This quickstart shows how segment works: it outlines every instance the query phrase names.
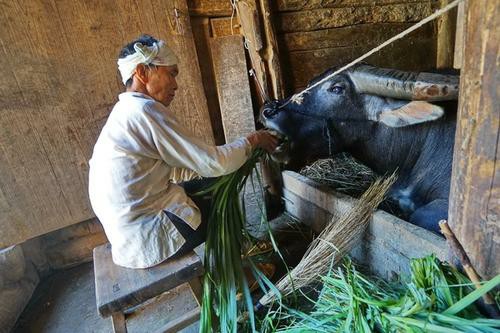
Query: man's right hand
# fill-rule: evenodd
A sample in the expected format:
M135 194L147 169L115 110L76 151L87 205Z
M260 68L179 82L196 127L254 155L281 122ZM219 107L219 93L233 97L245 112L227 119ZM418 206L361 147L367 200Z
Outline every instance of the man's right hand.
M271 134L271 132L267 130L260 130L252 133L247 136L248 140L254 149L257 148L264 148L267 152L272 153L276 148L278 146L279 140L275 135Z

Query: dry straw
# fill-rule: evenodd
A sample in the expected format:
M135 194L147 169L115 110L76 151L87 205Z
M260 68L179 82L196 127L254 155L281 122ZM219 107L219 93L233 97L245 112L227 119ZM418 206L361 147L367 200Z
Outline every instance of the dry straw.
M340 192L356 197L360 197L377 178L377 175L368 167L358 162L352 157L346 154L340 154L334 157L336 158L321 159L308 166L300 170L300 174L318 182L329 186Z
M382 201L389 187L394 183L397 176L393 175L384 180L380 179L374 182L362 196L354 207L337 221L331 221L316 239L311 244L299 264L287 275L280 280L276 286L282 296L287 296L296 290L306 286L317 280L318 277L326 274L332 263L337 264L359 241L369 223L371 217L374 210ZM266 306L275 300L277 296L274 291L270 291L259 300L260 304Z

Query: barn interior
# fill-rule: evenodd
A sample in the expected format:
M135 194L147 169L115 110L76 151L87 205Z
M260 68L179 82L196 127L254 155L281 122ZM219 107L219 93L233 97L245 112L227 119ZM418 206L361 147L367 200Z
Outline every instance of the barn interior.
M171 107L181 124L209 144L223 145L263 127L258 118L265 99L282 99L304 89L310 80L330 68L347 64L453 2L449 0L206 0L93 1L2 1L0 39L2 46L0 85L0 332L124 332L117 321L126 321L127 332L195 332L199 330L197 303L187 283L157 293L152 301L130 302L133 309L116 318L114 310L101 311L96 295L96 248L105 249L108 239L90 204L88 193L88 163L98 136L123 88L116 64L119 50L128 42L144 33L164 39L179 57L178 91ZM449 203L449 224L482 280L494 279L500 272L499 230L500 198L499 139L498 76L499 4L494 1L467 0L363 60L373 66L418 72L439 69L460 70L460 90ZM262 197L249 190L245 194L248 220L260 221L261 211L254 201L266 202L272 226L278 229L294 224L304 225L314 235L355 206L358 199L332 189L305 172L273 168L264 161L260 166L266 195ZM349 255L372 273L384 279L409 273L409 259L434 254L441 260L454 261L450 245L443 236L416 226L380 208L375 211L366 230ZM187 314L191 316L184 327L171 325ZM285 243L288 235L276 236ZM303 251L291 245L292 251Z

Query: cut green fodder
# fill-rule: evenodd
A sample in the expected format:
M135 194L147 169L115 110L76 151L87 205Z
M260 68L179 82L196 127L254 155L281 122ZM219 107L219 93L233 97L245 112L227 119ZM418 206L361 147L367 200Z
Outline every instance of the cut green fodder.
M485 283L479 290L474 290L471 282L455 269L440 261L432 255L427 257L411 260L411 277L408 283L389 283L362 275L349 261L341 268L333 269L322 278L323 288L311 312L307 313L292 309L288 310L287 319L294 322L287 327L276 331L281 332L356 332L360 333L371 332L386 332L390 333L403 332L433 332L454 333L463 332L488 333L499 332L500 320L484 319L472 303L485 293L500 284L500 275Z
M249 320L244 330L255 332L255 323L252 300L248 284L243 270L242 253L242 247L244 239L250 240L250 236L245 232L245 215L242 208L241 194L259 159L264 153L260 150L256 150L245 164L235 172L218 178L216 182L201 193L212 193L212 205L209 220L209 227L205 244L205 273L203 287L203 301L200 322L200 331L205 333L212 332L238 332L238 315L243 309L247 311ZM262 275L248 258L253 273L258 277ZM262 217L265 221L265 211L262 211Z

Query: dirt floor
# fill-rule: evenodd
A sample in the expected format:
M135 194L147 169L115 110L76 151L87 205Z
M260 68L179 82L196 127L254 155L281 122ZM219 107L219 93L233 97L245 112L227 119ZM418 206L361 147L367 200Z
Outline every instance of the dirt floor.
M92 262L68 270L57 272L45 279L37 288L30 302L18 321L13 333L77 333L112 332L111 319L107 318L103 319L98 315L95 300L94 275ZM169 320L178 316L194 308L196 304L187 287L183 286L161 297L168 298L169 302L159 306L148 305L146 309L137 312L128 322L129 333L140 332L151 332L160 327ZM182 333L193 333L198 332L198 324L196 323L182 331Z

